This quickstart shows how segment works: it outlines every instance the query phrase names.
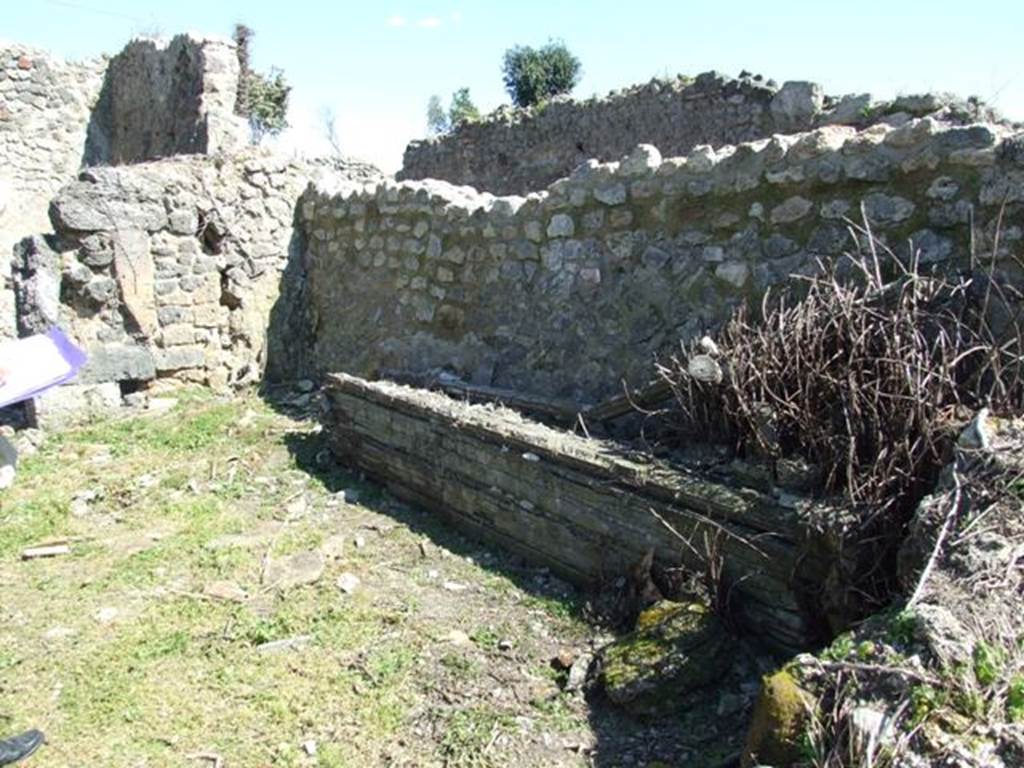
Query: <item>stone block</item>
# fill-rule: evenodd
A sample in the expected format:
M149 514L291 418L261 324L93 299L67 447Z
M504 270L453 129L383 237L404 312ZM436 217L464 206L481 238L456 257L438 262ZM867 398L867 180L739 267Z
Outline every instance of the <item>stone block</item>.
M79 373L76 381L83 384L94 384L124 381L147 381L156 378L155 362L149 349L141 346L125 344L107 344L91 347L88 351L88 360Z
M47 431L57 430L93 422L99 419L107 418L116 413L122 404L120 389L116 382L93 384L71 384L51 389L33 400L30 409L30 421L34 426Z
M186 369L203 367L205 363L205 352L202 346L195 345L191 346L180 346L158 351L156 357L156 367L159 372L171 372Z

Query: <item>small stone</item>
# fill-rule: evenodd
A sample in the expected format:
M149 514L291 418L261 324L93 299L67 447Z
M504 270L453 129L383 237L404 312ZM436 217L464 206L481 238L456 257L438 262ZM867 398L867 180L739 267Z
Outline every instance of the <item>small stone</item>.
M625 202L627 197L627 192L625 186L620 183L607 187L598 188L594 192L594 197L600 202L608 206L619 205Z
M365 536L360 535L356 535L353 540L354 545L357 549L361 549L365 548L366 544Z
M652 174L662 164L662 156L660 152L653 144L638 144L629 155L622 159L619 166L619 173L626 176L642 176Z
M304 751L307 755L311 757L317 755L317 743L312 740L308 740L302 743L302 747Z
M110 624L118 617L119 613L118 609L114 607L103 607L97 611L94 615L95 620L101 624L108 625Z
M723 248L719 246L704 246L701 252L701 256L703 261L712 263L721 262L725 259L725 252Z
M811 212L814 206L812 202L800 196L793 196L771 210L770 221L775 224L791 223L803 218Z
M345 489L336 493L335 496L345 503L352 504L357 504L359 499L359 495L358 491L351 489Z
M450 581L445 581L442 586L446 591L453 592L459 592L466 591L469 587L466 585L458 582Z
M296 382L296 387L300 392L307 393L312 392L315 387L314 382L308 379L304 379Z
M639 712L657 709L674 697L702 688L719 679L733 661L735 648L732 640L716 617L702 606L661 601L641 614L634 632L606 646L601 652L601 676L606 694L613 703L629 706Z
M203 594L213 599L239 603L243 602L248 598L248 594L235 582L226 580L213 582L207 585L203 590Z
M553 216L547 228L547 235L552 238L565 237L571 237L575 231L575 226L572 217L567 214L560 213Z
M892 224L901 222L907 219L913 214L915 207L911 201L898 196L890 196L883 193L874 193L864 198L863 202L865 214L872 224Z
M325 566L323 556L317 551L302 551L281 559L274 559L269 562L264 575L264 584L283 590L315 583L321 578Z
M715 270L715 276L737 288L742 288L746 283L750 274L750 269L746 263L733 261L719 264Z
M569 692L577 691L582 689L586 682L587 676L593 657L591 654L580 654L573 662L569 670L568 678L564 689Z
M507 652L512 650L514 646L511 640L507 639L502 639L498 644L498 648L500 651Z
M337 582L338 587L344 594L352 594L359 586L361 582L358 576L349 572L345 572L338 577Z
M344 534L333 534L323 541L318 549L327 560L337 560L343 558L348 536Z
M444 638L445 641L457 646L468 646L472 644L471 639L468 634L460 630L455 629L450 631Z
M289 519L295 519L301 517L306 513L308 506L306 499L301 496L300 497L290 502L286 507L286 514Z
M822 109L824 102L824 92L819 84L801 81L786 81L770 102L770 111L777 124L779 131L785 133L808 129L813 122L814 118Z
M266 642L257 646L258 652L271 653L299 649L311 643L313 639L311 635L303 635L290 638Z
M152 397L148 399L147 410L153 413L158 414L165 413L171 410L176 406L178 402L177 398L165 397L154 398Z
M51 628L45 632L42 636L44 640L63 640L75 636L78 631L68 627L58 625Z
M723 379L723 372L717 361L711 356L707 354L699 354L691 357L687 363L687 373L696 380L701 382L719 384Z

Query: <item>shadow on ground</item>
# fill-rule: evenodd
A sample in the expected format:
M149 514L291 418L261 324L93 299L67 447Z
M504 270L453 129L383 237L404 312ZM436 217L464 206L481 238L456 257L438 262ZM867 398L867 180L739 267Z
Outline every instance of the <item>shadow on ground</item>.
M596 670L592 665L585 694L576 694L575 703L586 717L592 737L589 744L567 745L566 750L577 753L576 763L610 768L614 766L738 766L737 735L734 731L743 727L743 714L720 717L720 698L717 691L710 691L691 709L659 715L635 716L609 702L593 679ZM509 580L518 590L546 601L556 601L577 619L588 624L595 646L611 639L608 630L592 619L591 603L594 595L585 594L551 574L547 568L533 566L515 555L469 539L431 513L397 501L384 487L338 464L330 452L324 432L295 431L283 439L298 468L320 481L330 493L355 492L359 504L390 518L433 543L463 558L468 558L487 571ZM277 411L297 420L305 420L317 401L281 388L264 393L269 404ZM566 684L564 673L559 684Z

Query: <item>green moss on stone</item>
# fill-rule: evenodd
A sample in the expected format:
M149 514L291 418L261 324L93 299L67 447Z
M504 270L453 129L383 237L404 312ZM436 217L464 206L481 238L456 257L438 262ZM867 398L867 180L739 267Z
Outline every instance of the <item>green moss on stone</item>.
M663 601L642 614L635 631L606 647L602 654L602 680L609 700L640 712L670 706L686 694L715 682L727 669L735 656L732 639L714 616L702 606Z
M763 679L761 693L755 707L742 758L742 767L747 768L757 765L789 766L799 762L801 754L801 737L813 707L813 699L800 685L789 671L782 670Z

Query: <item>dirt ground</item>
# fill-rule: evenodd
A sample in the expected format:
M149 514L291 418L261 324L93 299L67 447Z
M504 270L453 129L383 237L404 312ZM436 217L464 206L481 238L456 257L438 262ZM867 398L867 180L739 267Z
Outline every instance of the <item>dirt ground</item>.
M44 766L644 766L701 764L706 745L722 736L706 718L699 729L686 728L687 712L637 720L569 684L565 666L610 640L608 632L585 621L581 596L549 573L468 541L333 464L315 424L253 395L224 401L202 393L181 393L172 409L46 436L38 452L23 458L15 485L0 495L0 731L43 728L49 741L29 764ZM25 549L42 545L67 545L69 553L24 560ZM308 395L290 399L302 411Z

